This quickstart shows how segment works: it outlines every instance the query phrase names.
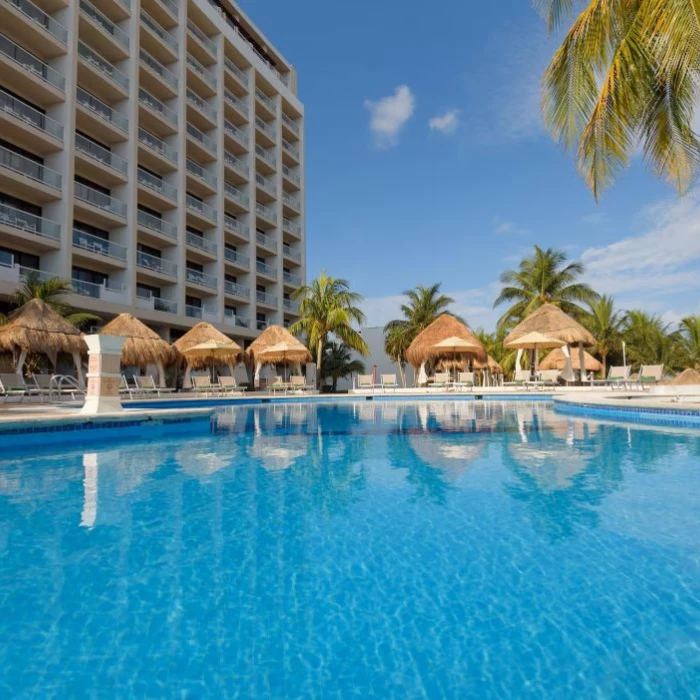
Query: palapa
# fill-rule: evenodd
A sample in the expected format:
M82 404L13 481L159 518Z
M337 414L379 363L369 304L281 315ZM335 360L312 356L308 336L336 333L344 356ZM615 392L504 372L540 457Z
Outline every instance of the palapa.
M563 370L567 359L560 347L553 350L542 360L539 366L543 370ZM600 372L603 368L602 363L599 361L588 352L584 352L584 370L588 372ZM573 369L580 370L580 358L577 352L571 358Z
M567 343L560 340L536 331L533 331L517 338L505 341L504 346L508 348L521 349L542 349L559 348Z
M232 344L233 340L218 330L212 325L206 322L199 322L179 339L171 346L177 357L183 357L183 352L188 349L206 342L214 342ZM209 363L206 357L192 357L190 364L192 369L201 369L209 365ZM242 352L240 347L237 345L239 355Z
M487 355L487 361L475 360L473 365L474 369L481 370L487 370L494 374L503 374L503 370L501 365L490 355Z
M531 314L513 329L504 341L504 345L508 346L510 342L518 339L532 332L537 332L571 345L593 346L596 342L592 334L579 323L556 306L547 302Z
M478 360L486 361L487 355L481 342L470 328L449 314L443 314L419 334L413 341L406 352L407 361L416 369L428 360L437 357L448 357L455 354L435 346L445 339L452 338L458 338L472 343L475 347L469 354Z
M700 372L692 368L688 368L672 380L671 384L675 386L679 386L700 385Z
M289 362L298 363L305 362L309 357L309 351L297 341L294 345L286 341L282 341L259 351L258 356L260 360L268 363Z
M291 348L287 353L287 359L289 359L291 349L298 354L298 359L290 360L296 362L306 362L310 360L311 356L307 348L286 329L277 325L273 325L264 330L259 337L250 345L246 351L247 358L253 363L274 363L284 361L281 351L277 357L275 354L265 355L261 355L262 351L273 346L283 342Z
M121 353L121 364L144 367L150 364L155 365L165 365L171 360L171 352L169 344L154 331L148 327L141 321L129 313L122 313L108 323L98 331L98 335L117 336L126 337Z

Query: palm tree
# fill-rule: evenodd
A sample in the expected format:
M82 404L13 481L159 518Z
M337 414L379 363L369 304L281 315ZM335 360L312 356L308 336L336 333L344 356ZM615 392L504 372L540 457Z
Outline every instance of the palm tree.
M329 277L324 270L310 285L304 285L294 292L294 298L299 301L299 319L289 329L293 335L305 334L308 340L309 346L314 348L317 361L319 382L321 377L324 346L328 343L331 333L349 348L363 355L370 354L367 345L359 332L353 328L353 324L361 325L365 320L365 316L358 305L362 300L362 296L350 290L348 282L344 279Z
M565 312L575 317L582 317L585 313L578 303L593 303L599 296L586 284L578 281L585 271L581 262L567 262L566 253L552 248L544 250L535 244L533 256L523 259L520 263L518 269L505 271L500 278L503 287L494 304L494 308L506 302L514 302L498 321L498 328L503 329L520 321L545 303L551 303L558 306Z
M646 365L651 364L663 364L669 367L680 367L683 363L679 332L669 332L670 325L663 322L659 316L636 310L632 310L627 313L624 324L623 337L627 346L627 354L632 364Z
M73 292L70 283L57 277L42 281L38 273L29 271L24 277L20 286L16 292L11 295L10 300L15 306L20 307L32 299L40 299L75 326L80 327L91 322L98 322L102 319L94 314L83 312L75 312L60 299L65 295Z
M700 10L696 0L599 0L586 4L571 26L544 75L542 104L545 122L554 139L569 149L576 149L579 171L597 198L629 162L640 142L647 160L656 174L672 182L680 193L685 191L696 175L700 161L700 142L691 124L700 92ZM537 0L551 30L556 30L579 5L571 0Z
M680 331L681 341L687 365L695 369L700 369L700 315L694 315L682 319L680 325Z
M603 367L603 377L607 377L607 359L610 354L618 350L622 341L622 331L625 320L624 314L614 310L614 299L610 296L603 295L589 305L590 310L582 319L584 325L596 339L596 352L600 356Z
M324 349L323 362L323 378L332 377L332 392L335 393L337 389L337 383L339 379L347 377L354 373L363 373L365 368L362 361L352 358L350 350L345 344L329 341Z
M406 386L405 370L406 360L405 354L413 339L409 325L401 321L396 321L386 325L384 330L385 334L384 339L384 350L387 355L398 367L401 380L402 386Z

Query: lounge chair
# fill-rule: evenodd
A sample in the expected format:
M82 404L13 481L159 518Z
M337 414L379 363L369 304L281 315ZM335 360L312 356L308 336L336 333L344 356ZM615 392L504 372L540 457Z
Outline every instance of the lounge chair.
M515 371L514 376L512 381L503 383L503 386L521 387L528 390L531 382L531 371L528 369L519 369Z
M612 366L609 371L607 379L604 382L605 386L609 386L613 390L617 388L624 389L630 382L630 366Z
M442 372L440 373L436 373L429 384L429 388L437 390L447 390L451 384L449 372Z
M385 392L389 389L397 390L399 386L397 380L396 374L381 374L381 389Z
M357 376L356 387L355 385L356 390L365 391L373 391L379 386L374 383L373 375L367 374L362 374Z
M54 389L58 397L65 395L70 395L71 399L75 400L77 395L85 398L86 392L85 387L78 382L73 376L67 375L54 375L52 378Z
M473 390L475 383L475 376L474 372L458 372L458 378L455 384L455 390L462 390L467 389Z
M268 384L267 388L270 393L282 392L287 393L291 386L290 383L286 382L281 376L275 376L270 384Z
M244 393L245 389L238 386L235 377L226 375L222 375L218 377L218 379L220 388L222 393L227 394L231 394L233 393L240 394Z
M29 393L26 384L23 378L15 373L0 373L0 393L3 397L3 404L11 396L19 396L21 402Z
M144 376L135 376L133 378L134 383L138 391L145 395L151 394L155 394L159 397L164 393L172 393L175 389L164 387L159 387L152 376L148 375Z
M301 375L296 376L290 376L290 388L293 392L297 392L302 393L315 391L315 386L306 384L306 378Z
M217 384L213 384L208 376L191 376L192 392L214 395L220 392L220 386Z
M656 384L662 379L663 376L664 364L658 365L645 365L640 368L636 382L642 390Z
M561 374L561 370L554 370L544 370L539 372L538 377L535 381L526 382L528 385L536 389L555 388L558 384Z
M52 375L46 374L33 374L30 382L26 384L30 397L35 396L39 397L40 399L47 398L50 403L53 399L55 393L55 383Z

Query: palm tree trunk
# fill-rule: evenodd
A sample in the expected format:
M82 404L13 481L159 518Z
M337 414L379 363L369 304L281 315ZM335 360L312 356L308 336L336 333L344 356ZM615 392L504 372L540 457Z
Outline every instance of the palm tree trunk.
M601 352L601 360L603 368L602 372L603 374L603 378L604 380L607 376L607 353L605 352Z
M317 389L320 390L322 385L322 377L321 373L322 363L323 339L319 339L317 347Z
M399 373L401 380L402 385L405 389L406 385L405 376L403 364L399 361L398 364L399 369Z

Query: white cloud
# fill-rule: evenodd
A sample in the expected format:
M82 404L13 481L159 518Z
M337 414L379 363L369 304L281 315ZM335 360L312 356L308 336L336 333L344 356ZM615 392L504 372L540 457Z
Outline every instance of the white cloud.
M428 123L429 129L432 131L437 131L446 134L451 134L455 132L459 126L459 110L455 109L431 118Z
M415 107L415 98L410 89L407 85L399 85L392 94L375 101L365 100L365 107L370 113L370 129L374 135L377 146L381 148L388 148L396 145L398 141L398 135L404 125L412 117Z
M526 235L527 230L517 225L513 221L503 220L497 220L494 221L494 233L501 235Z

